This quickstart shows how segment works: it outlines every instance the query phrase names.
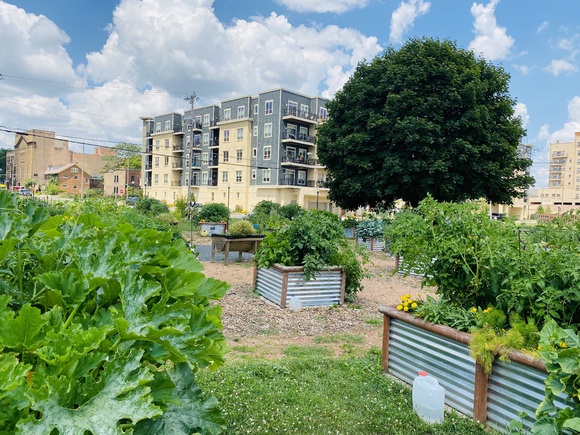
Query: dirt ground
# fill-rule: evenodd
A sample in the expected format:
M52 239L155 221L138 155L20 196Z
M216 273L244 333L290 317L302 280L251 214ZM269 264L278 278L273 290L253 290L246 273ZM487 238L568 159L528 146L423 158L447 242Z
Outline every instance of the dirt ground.
M297 312L286 309L281 309L255 293L252 285L253 269L253 262L231 263L227 266L220 262L203 262L206 276L223 280L230 284L231 288L219 303L223 310L222 315L223 331L229 347L228 359L255 357L277 358L283 356L283 350L289 345L310 346L322 346L330 350L337 356L346 353L360 353L372 347L380 348L382 337L382 315L377 311L380 305L398 304L401 296L410 293L414 296L425 293L421 288L420 279L413 276L404 277L399 274L393 274L395 261L384 253L374 252L370 253L371 263L366 265L371 278L363 280L364 289L358 293L355 302L336 307L304 308ZM208 239L195 239L198 244L210 243Z

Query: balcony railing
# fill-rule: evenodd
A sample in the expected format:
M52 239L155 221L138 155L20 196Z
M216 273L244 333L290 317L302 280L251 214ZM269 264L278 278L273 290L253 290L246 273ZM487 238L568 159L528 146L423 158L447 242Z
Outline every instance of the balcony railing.
M314 122L318 122L318 117L316 114L309 111L303 111L296 107L288 107L283 110L283 117L289 116L310 121Z
M208 180L207 185L213 187L218 186L218 180Z
M173 148L173 152L179 152L183 151L183 145L174 145Z
M314 144L315 140L315 136L313 136L302 134L297 134L290 132L282 132L281 136L282 140L289 140L305 142L309 143Z
M209 146L212 147L219 146L219 138L212 138L210 141Z
M208 164L208 166L218 166L219 162L219 158L218 157L214 157L214 158L209 159Z
M193 120L192 122L190 118L190 120L183 123L182 131L185 132L192 130L202 130L202 122Z
M288 163L302 165L314 166L317 165L317 160L300 157L294 157L282 156L281 161L281 163Z

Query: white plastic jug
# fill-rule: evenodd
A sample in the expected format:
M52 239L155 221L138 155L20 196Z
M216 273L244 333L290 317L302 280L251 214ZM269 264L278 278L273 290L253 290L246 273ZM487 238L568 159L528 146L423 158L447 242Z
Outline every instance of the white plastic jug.
M429 423L443 423L444 417L444 411L445 389L439 385L437 380L424 371L419 371L418 376L414 379L412 392L413 408L420 418Z
M302 307L300 299L296 296L292 295L291 296L289 303L289 308L293 311L299 311L301 308Z

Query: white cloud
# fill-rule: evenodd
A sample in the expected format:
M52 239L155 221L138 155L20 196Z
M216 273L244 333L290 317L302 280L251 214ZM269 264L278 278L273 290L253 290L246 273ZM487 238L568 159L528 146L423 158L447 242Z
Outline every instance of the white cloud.
M422 0L410 0L401 2L398 8L392 13L390 29L390 42L394 44L401 44L403 41L403 36L413 25L416 19L420 16L427 14L430 8L431 4L430 2Z
M550 65L544 69L553 75L557 76L561 74L572 73L578 72L578 67L569 61L565 59L555 59L551 61Z
M0 126L52 129L61 134L140 142L140 116L185 110L186 105L179 93L196 91L201 100L199 104L208 104L237 95L245 95L276 87L283 87L310 95L324 94L330 97L343 85L360 61L374 58L382 49L375 37L367 37L357 30L332 26L293 26L285 16L273 14L249 20L238 20L229 25L220 22L213 11L213 0L168 0L161 2L154 0L121 0L114 12L107 42L100 50L88 54L86 64L74 69L65 47L71 39L47 18L30 14L0 0L0 71L6 77L0 83ZM14 136L0 135L0 146L10 146ZM32 77L29 82L7 77L10 73L13 77ZM52 86L48 81L68 84L64 87Z
M343 13L355 9L367 7L368 0L315 0L317 1L309 0L275 0L280 4L293 11L304 13L310 12L321 13Z
M529 74L531 70L529 66L518 64L514 64L513 67L519 71L524 76Z
M568 108L568 120L561 129L555 131L549 135L548 142L553 144L557 141L564 142L568 142L574 140L574 133L580 131L580 96L574 96L568 103L567 110Z
M542 32L549 27L549 22L547 21L543 21L537 28L537 33L541 33Z
M486 5L477 3L473 3L471 9L471 13L475 19L474 22L474 32L476 36L473 41L469 44L469 48L476 54L484 54L482 55L490 61L504 59L509 56L515 41L512 37L507 34L507 29L498 25L495 15L495 7L499 4L499 0L492 0Z
M523 127L526 128L529 123L530 119L530 117L527 110L527 106L525 104L521 103L517 103L515 107L514 114L514 116L519 117L521 118Z

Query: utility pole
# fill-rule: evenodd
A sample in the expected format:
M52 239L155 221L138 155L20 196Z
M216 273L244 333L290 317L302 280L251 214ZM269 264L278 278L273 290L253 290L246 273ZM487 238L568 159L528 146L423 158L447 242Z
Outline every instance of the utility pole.
M193 148L193 144L194 138L193 131L195 124L194 109L194 105L195 101L198 101L198 97L194 91L192 94L185 97L184 100L190 102L191 106L191 132L187 133L192 135L191 136L189 153L189 157L187 163L187 175L188 173L187 182L187 201L189 213L190 227L190 249L192 248L193 232L193 221L192 214L193 210L191 198L191 186L192 170Z

